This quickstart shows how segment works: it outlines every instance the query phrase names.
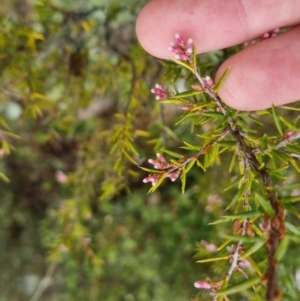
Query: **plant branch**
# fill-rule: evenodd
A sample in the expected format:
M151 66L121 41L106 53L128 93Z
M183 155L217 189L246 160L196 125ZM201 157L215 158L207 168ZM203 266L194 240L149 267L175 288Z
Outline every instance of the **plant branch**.
M237 143L238 148L244 160L244 164L251 167L259 174L269 201L274 211L274 215L270 219L270 226L269 235L267 243L268 253L268 265L265 277L267 284L266 301L273 301L278 292L276 285L276 274L277 262L275 258L275 253L278 247L280 240L285 232L284 217L284 209L277 199L271 179L270 175L265 168L261 166L255 155L255 149L247 144L241 129L235 125L235 120L229 116L224 104L210 87L205 86L201 76L196 67L194 67L193 70L195 75L206 92L214 101L222 113L226 116L228 116L228 122L231 135ZM231 276L238 259L238 254L240 247L240 243L238 243L231 267L228 273ZM292 140L299 138L298 134L287 138L278 143L278 148L283 146Z

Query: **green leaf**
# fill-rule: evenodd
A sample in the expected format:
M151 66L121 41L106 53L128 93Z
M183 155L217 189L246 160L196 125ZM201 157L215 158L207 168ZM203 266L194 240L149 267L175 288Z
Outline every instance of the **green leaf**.
M285 225L288 230L294 234L300 236L300 229L292 224L288 222L285 222Z
M297 172L300 172L300 168L297 163L292 157L290 160L290 162L294 168L295 168Z
M188 103L188 101L184 99L175 98L175 95L173 99L173 96L170 100L170 98L167 99L163 99L159 101L160 103L171 104L178 104L176 105L184 104Z
M185 190L186 182L186 173L185 168L182 169L181 180L182 184L181 189L182 194L184 194Z
M8 177L2 172L0 170L0 179L7 183L11 182L10 181Z
M231 146L236 146L237 142L236 144L236 141L218 141L217 143L222 146L228 146L233 147Z
M284 203L284 206L289 212L294 214L298 219L300 218L300 214L297 208L290 203Z
M176 59L172 59L176 64L180 65L185 68L189 70L193 73L194 73L194 71L191 66L184 62Z
M237 242L239 241L245 243L255 243L262 240L260 239L262 238L257 237L253 236L255 237L251 237L244 235L246 236L234 235L224 235L224 237L232 240L233 241Z
M179 93L171 97L171 100L174 96L174 98L183 98L191 96L198 95L204 92L200 91L199 91L192 89L193 90L189 90L184 92Z
M216 112L203 112L202 114L206 116L218 118L224 118L224 115L222 113Z
M233 294L241 292L247 289L260 282L260 277L256 276L256 277L251 278L248 280L241 283L228 288L224 290L219 291L216 295L221 296Z
M219 160L219 155L218 153L219 149L219 145L215 144L210 148L210 150L209 151L205 153L204 158L204 164L205 168L209 167L212 163L220 161Z
M268 110L259 110L255 112L257 116L258 115L270 115L270 111Z
M185 168L185 172L188 173L191 168L192 168L196 161L196 159L192 159L187 165Z
M229 168L229 172L231 172L233 169L237 161L236 160L237 156L236 153L234 153L231 160Z
M181 123L185 120L192 117L200 115L198 113L193 111L190 111L180 117L178 121L174 124L177 125Z
M263 238L264 237L264 233L254 224L252 226L253 231L260 237Z
M243 182L239 187L239 190L237 195L238 197L238 201L239 201L245 198L246 191L249 189L249 186L247 182Z
M283 275L282 278L284 282L285 287L286 287L289 294L292 297L291 300L298 301L299 299L299 294L296 287L295 286L294 282L293 277L290 272L290 270L282 266L280 268L280 274Z
M197 166L199 166L205 173L206 169L205 168L199 160L197 158L196 163L197 161Z
M294 203L300 201L300 195L297 196L285 197L281 199L281 202L284 203Z
M226 207L225 211L226 211L231 208L235 203L236 205L236 203L238 200L238 194L236 194L228 206Z
M123 155L125 155L125 156L133 165L137 165L137 162L131 157L133 156L130 156L124 149L123 151Z
M286 252L289 244L289 238L286 236L284 236L282 240L280 242L276 250L275 257L279 262L282 259Z
M217 251L220 251L221 250L226 246L233 240L231 239L229 239L227 240L218 247Z
M187 146L185 147L180 147L182 148L191 150L195 150L198 151L199 150L199 146L195 146L188 143L184 141L182 142Z
M249 248L244 254L242 254L241 258L246 258L254 253L258 250L264 245L265 245L265 240L262 239L258 239L256 243Z
M263 123L251 115L248 115L246 116L254 122L262 126L263 124Z
M287 119L282 116L279 116L280 121L284 124L285 124L287 128L292 129L296 131L298 130L298 129L297 125Z
M157 173L162 173L164 172L159 170L146 168L144 167L138 166L139 168L150 173L154 173L159 174Z
M258 211L248 211L246 212L241 212L231 215L227 215L222 217L228 219L233 219L242 218L240 219L249 218L256 218L262 215L262 212Z
M270 216L274 215L274 211L272 207L271 206L270 202L267 200L261 195L257 193L255 193L255 199L261 206L266 213Z
M148 190L148 194L154 192L162 183L165 177L164 174L162 174L155 185L151 187L149 191Z
M208 224L209 225L214 225L226 222L228 222L233 221L231 219L223 218L218 220L217 220Z
M273 104L272 106L272 113L277 129L281 135L282 137L283 133L281 122L276 108Z
M263 275L260 269L256 263L254 261L251 256L248 256L247 259L253 268L260 277L264 276Z
M10 129L5 119L1 116L0 117L0 125L1 125L8 130L10 130Z
M162 125L162 129L167 132L167 134L175 140L178 140L178 138L174 131L167 126L166 125Z
M273 149L271 153L280 159L284 162L290 162L291 158L292 160L291 156L283 151L275 149Z
M293 144L288 144L284 147L287 147L285 148L297 154L300 154L300 147L297 143L297 145Z
M289 106L281 106L281 108L289 110L300 111L300 108L293 107Z
M240 182L240 181L243 177L243 175L238 175L240 176L237 176L235 180L232 182L231 182L229 186L224 189L224 191L226 191L233 187L234 186L238 183Z
M171 156L179 159L185 157L181 155L172 151L164 149L159 149L160 151L167 154Z
M17 135L11 132L3 131L2 130L2 134L4 134L4 136L9 137L15 139L20 139L20 136Z
M225 255L227 256L217 257L206 259L204 259L196 261L197 262L201 263L210 262L222 260L228 259L230 256L231 255Z
M215 93L216 92L220 89L223 84L229 73L229 68L227 68L223 73L217 83L214 88Z

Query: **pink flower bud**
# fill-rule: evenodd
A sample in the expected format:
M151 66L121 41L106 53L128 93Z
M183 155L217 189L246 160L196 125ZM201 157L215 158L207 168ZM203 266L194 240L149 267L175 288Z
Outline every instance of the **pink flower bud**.
M184 45L184 41L182 37L179 33L176 33L175 36L176 42L180 45Z
M198 281L194 283L194 285L196 288L203 289L211 289L212 285L208 282L204 281Z
M152 93L156 95L156 99L159 100L164 98L170 94L162 85L156 84L154 88L150 90Z
M171 179L172 182L176 181L176 180L180 174L180 170L175 170L177 171L171 172L166 174L165 176L167 179L167 177Z
M147 161L151 164L153 164L155 169L161 169L161 167L162 167L160 163L152 159L150 159Z
M166 158L165 160L164 156L159 153L156 153L157 158L163 163L166 163Z
M295 133L295 131L291 130L287 130L287 131L283 133L283 139L287 139L294 135Z
M67 180L67 175L63 172L59 170L55 172L57 173L55 174L57 182L61 184L65 183Z
M187 44L188 47L192 48L194 46L194 42L193 39L189 38L191 39L188 39Z
M212 244L209 243L203 240L201 240L201 244L205 247L207 251L212 252L216 252L218 248L217 247L216 245Z
M277 28L275 29L270 31L264 34L260 37L260 40L263 40L274 37L275 36L276 36L279 31L279 28Z
M153 186L156 184L160 176L160 174L152 174L148 175L145 179L144 177L143 181L145 183L151 182Z
M211 88L213 86L213 82L211 78L209 77L211 76L207 76L204 78L202 78L205 85L207 87Z
M240 259L238 264L239 264L240 267L245 268L250 268L252 267L249 261L245 258L241 259Z

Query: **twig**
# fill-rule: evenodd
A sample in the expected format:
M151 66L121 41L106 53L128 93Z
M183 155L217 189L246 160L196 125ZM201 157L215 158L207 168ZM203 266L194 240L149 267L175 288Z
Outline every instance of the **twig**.
M52 261L48 268L46 273L42 280L40 282L38 286L30 300L31 301L38 301L41 296L45 290L47 288L51 278L57 266L58 262L56 261Z

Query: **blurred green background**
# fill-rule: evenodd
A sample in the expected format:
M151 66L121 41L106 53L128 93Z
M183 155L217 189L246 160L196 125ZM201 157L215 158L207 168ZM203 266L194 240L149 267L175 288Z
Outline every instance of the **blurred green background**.
M163 81L164 64L143 51L137 42L134 28L137 15L145 1L82 0L2 0L0 6L0 128L1 132L0 191L1 195L0 216L0 301L42 300L171 301L191 299L197 292L192 283L211 275L225 275L221 265L195 264L197 252L205 254L206 250L198 244L202 239L218 244L226 229L225 225L209 226L223 211L230 199L231 192L222 192L231 179L228 173L229 162L224 158L224 166L217 165L205 174L199 168L189 172L186 193L182 195L179 182L166 181L154 194L147 194L150 185L141 183L146 174L137 165L148 166L147 159L154 158L158 147L166 147L180 152L181 139L196 142L188 124L178 127L172 126L179 112L173 107L161 106L148 91L155 83ZM216 52L206 56L208 72L213 72L224 56L228 56L231 52ZM206 131L199 126L198 133Z

